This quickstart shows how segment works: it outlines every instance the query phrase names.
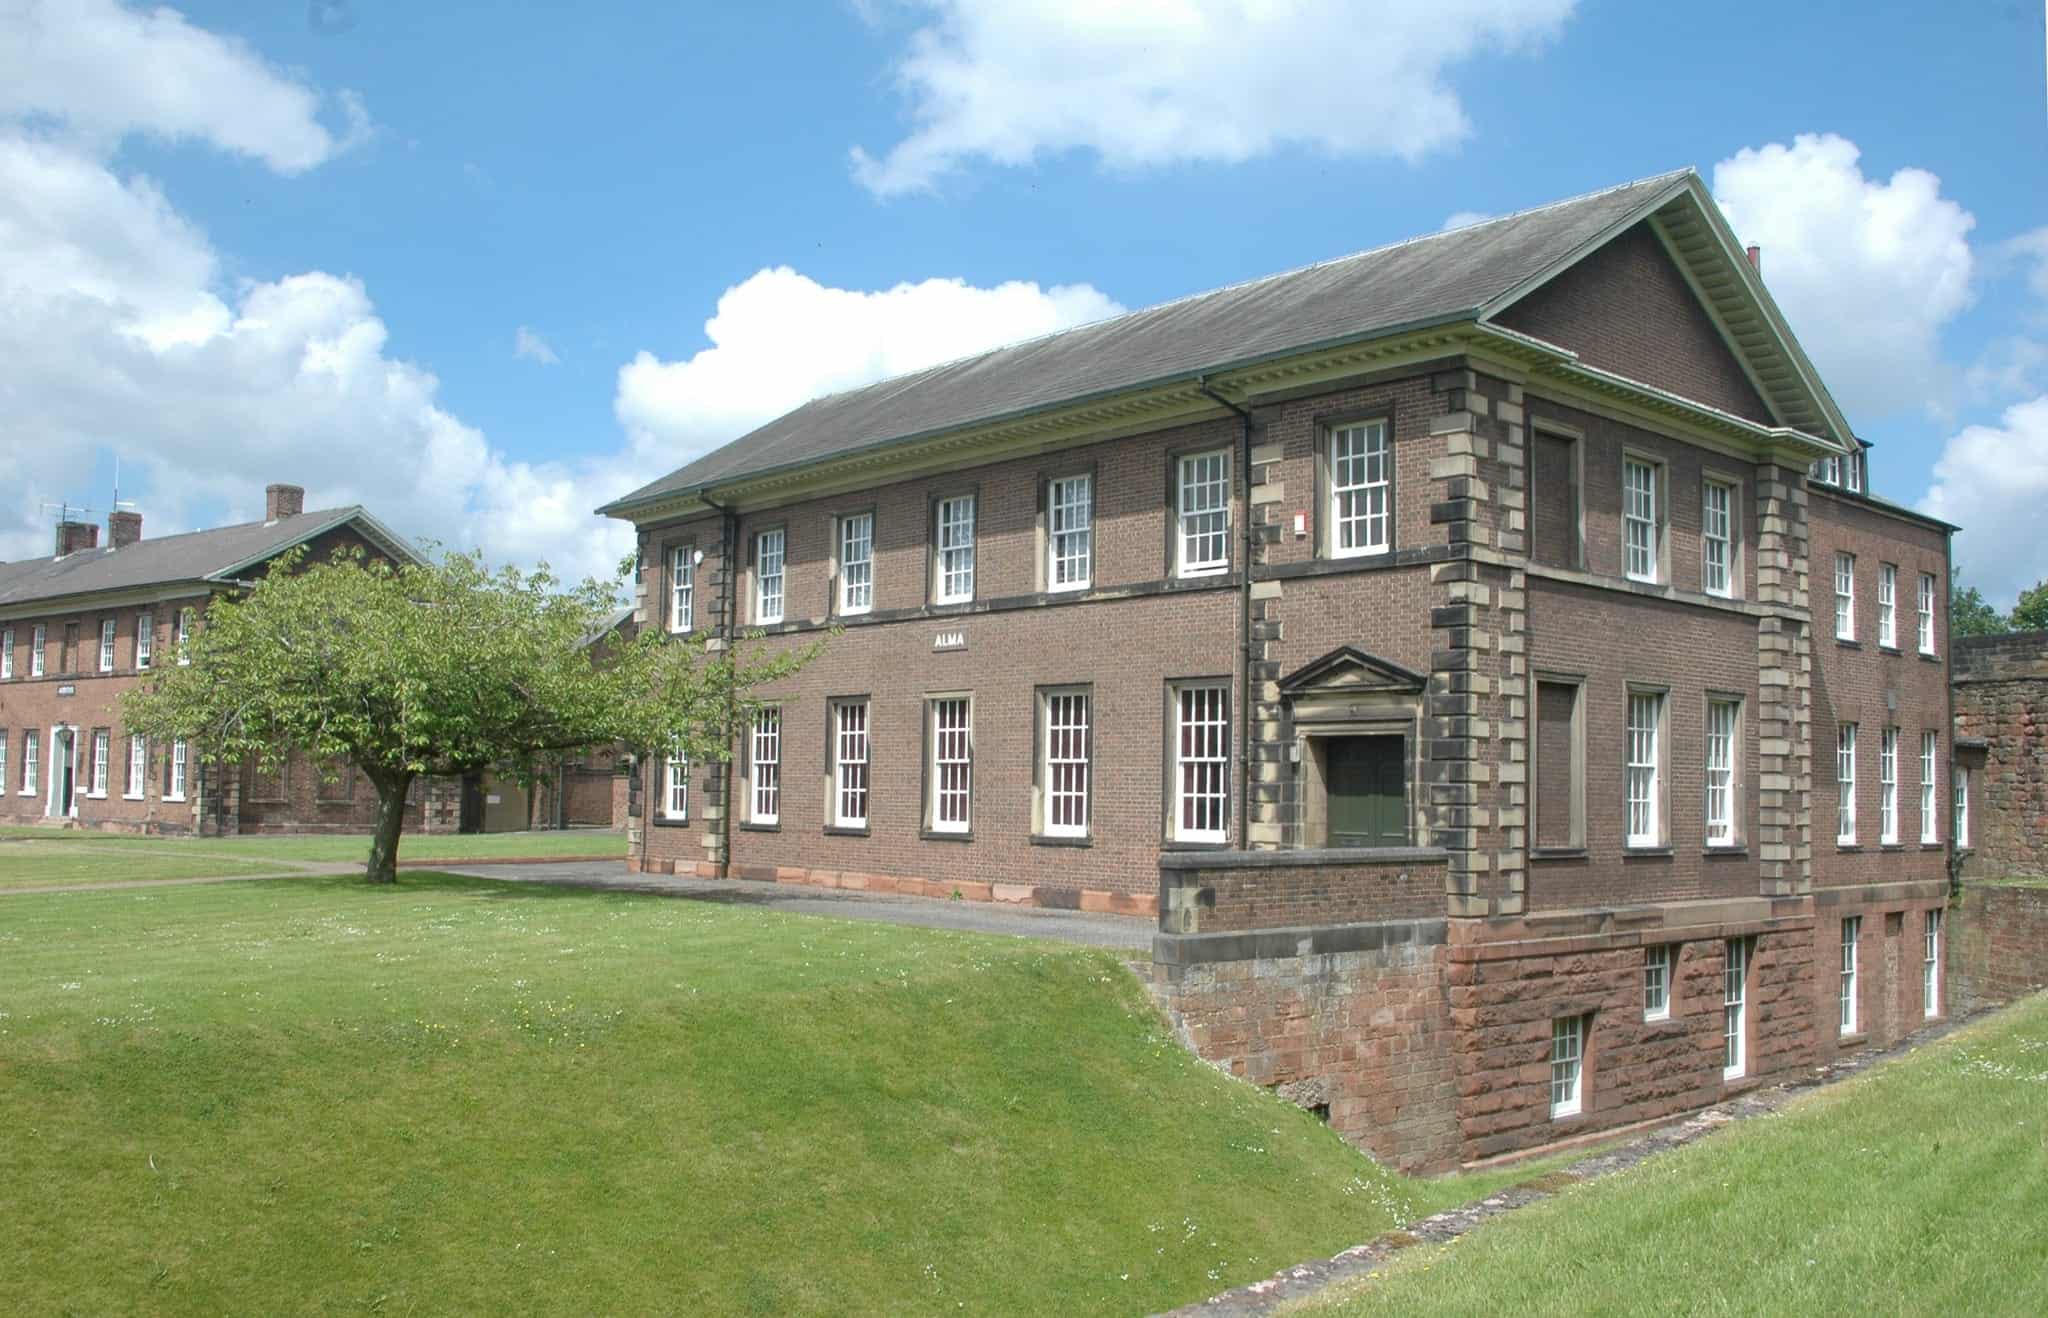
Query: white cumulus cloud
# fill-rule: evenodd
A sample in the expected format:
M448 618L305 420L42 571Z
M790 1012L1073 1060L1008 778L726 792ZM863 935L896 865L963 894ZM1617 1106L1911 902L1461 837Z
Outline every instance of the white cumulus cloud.
M1016 280L984 289L957 279L929 279L872 292L827 287L785 266L759 271L725 292L703 330L711 345L682 360L664 361L644 350L620 370L614 410L639 450L671 469L810 399L1015 341L1119 313L1120 305L1087 284L1046 287Z
M1761 245L1763 278L1835 396L1854 421L1918 411L1945 414L1953 381L1942 355L1940 333L1971 301L1973 215L1941 192L1941 179L1924 169L1904 168L1881 180L1864 175L1858 145L1834 134L1801 134L1791 143L1745 149L1714 167L1713 192L1743 243Z
M336 100L344 125L339 135L321 123L319 93L270 65L242 42L195 27L171 8L134 9L110 0L7 0L0 4L0 119L32 119L103 150L131 133L171 140L195 140L258 159L279 172L294 173L313 167L369 132L369 116L359 97L344 91Z
M907 0L919 21L891 72L909 106L910 132L877 158L856 146L851 157L857 180L880 196L922 190L971 159L1013 166L1067 150L1090 150L1115 169L1195 162L1236 163L1292 145L1339 155L1388 155L1409 159L1455 144L1470 132L1470 123L1448 76L1452 67L1480 53L1527 51L1557 35L1575 0L1128 0ZM863 12L886 20L892 7L870 4Z
M1997 424L1969 425L1948 439L1934 469L1934 480L1920 505L1925 511L1963 526L1955 553L1965 581L1980 588L1988 599L2000 607L2009 606L2020 591L2048 577L2048 539L2041 535L2042 511L2048 507L2048 397L2040 397L2005 408Z

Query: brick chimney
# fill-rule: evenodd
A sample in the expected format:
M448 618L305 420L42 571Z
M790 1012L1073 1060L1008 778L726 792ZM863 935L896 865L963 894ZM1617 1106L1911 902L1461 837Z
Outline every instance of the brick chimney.
M274 482L266 487L266 521L274 521L287 517L299 515L303 512L305 492L302 486Z
M138 542L142 535L142 515L136 512L122 510L109 513L107 524L108 540L111 547L117 550Z
M1760 247L1756 245L1749 245L1744 252L1748 263L1752 269L1760 273Z
M97 547L99 527L95 523L66 520L56 524L56 554L60 557L84 550Z

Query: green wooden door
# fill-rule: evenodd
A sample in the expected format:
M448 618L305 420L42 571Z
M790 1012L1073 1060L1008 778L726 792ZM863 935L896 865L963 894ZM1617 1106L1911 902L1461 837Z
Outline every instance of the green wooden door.
M1325 755L1329 837L1328 845L1335 847L1398 847L1408 845L1405 793L1404 739L1397 736L1331 738Z

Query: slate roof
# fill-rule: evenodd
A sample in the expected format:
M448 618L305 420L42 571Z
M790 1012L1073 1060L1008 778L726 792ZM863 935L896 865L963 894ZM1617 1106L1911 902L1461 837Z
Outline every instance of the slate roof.
M395 550L416 558L417 551L379 524L359 505L305 512L271 522L254 522L142 540L117 550L104 546L63 556L0 563L0 608L41 600L178 583L229 580L233 573L339 526L354 522L374 540L386 541Z
M1694 173L1688 168L1443 233L1433 234L1181 299L814 400L598 510L602 514L743 478L1131 388L1205 374L1309 348L1472 317L1496 297L1566 260Z

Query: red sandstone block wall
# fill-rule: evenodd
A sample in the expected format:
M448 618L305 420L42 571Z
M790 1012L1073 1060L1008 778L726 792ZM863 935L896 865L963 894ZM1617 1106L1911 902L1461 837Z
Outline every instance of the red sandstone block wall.
M2048 887L1968 882L1951 914L1946 960L1954 1011L2007 1002L2048 985Z

